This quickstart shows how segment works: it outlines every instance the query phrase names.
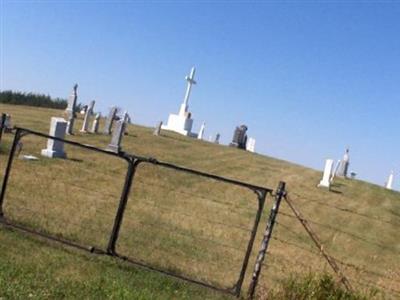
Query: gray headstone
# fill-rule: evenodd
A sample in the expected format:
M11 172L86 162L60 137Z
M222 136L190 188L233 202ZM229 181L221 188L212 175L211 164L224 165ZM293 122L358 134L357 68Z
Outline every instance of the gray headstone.
M76 83L73 88L73 91L69 98L68 103L67 109L66 109L68 121L66 131L67 134L72 135L73 133L74 120L76 116L75 114L77 98L77 90L78 86Z
M124 122L124 123L129 124L130 122L130 117L127 111L125 111L122 118Z
M78 86L76 83L73 88L73 90L68 100L68 104L66 110L66 111L69 117L70 114L75 114L76 105L77 97L77 90Z
M101 116L99 112L95 117L95 119L93 121L91 131L93 133L97 133L98 131L100 118Z
M161 121L159 122L158 122L153 133L154 135L159 136L161 131L161 129L163 122Z
M112 107L109 112L109 114L106 120L104 128L103 133L109 135L111 134L112 125L116 115L117 109L116 107Z
M53 139L48 139L47 144L47 148L42 150L41 153L42 156L53 158L57 157L58 158L64 158L66 157L66 153L64 151L64 142L55 140ZM66 131L67 123L63 118L52 117L51 120L49 135L55 137L59 138L64 139Z
M246 135L247 129L248 129L246 125L242 125L238 127L237 126L234 132L233 138L231 143L230 146L235 147L242 149L246 149L247 137L247 133Z
M348 171L350 162L349 153L349 149L346 149L346 150L337 173L338 176L347 177L348 177Z
M0 125L0 139L1 141L3 130L4 132L6 118L6 114L4 113L1 114Z
M215 144L219 144L220 136L219 132L218 134L217 132L214 142Z
M95 100L92 100L88 106L88 110L89 110L92 115L93 113L93 112L95 104Z
M122 120L118 120L115 125L115 127L112 134L111 143L108 145L107 149L114 152L119 153L121 150L121 144L122 138L124 134L125 129L125 125L126 125L123 119Z
M4 122L4 132L8 133L12 131L11 115L7 114L6 114Z

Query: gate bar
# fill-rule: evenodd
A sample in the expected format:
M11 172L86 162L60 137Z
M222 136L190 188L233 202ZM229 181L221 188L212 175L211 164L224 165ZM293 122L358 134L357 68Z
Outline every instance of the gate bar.
M5 172L1 189L0 198L0 218L2 218L4 214L3 213L3 204L7 185L9 177L11 170L12 164L17 146L20 139L21 133L21 129L17 128L13 142L12 146L10 150L9 158L7 164L7 166Z

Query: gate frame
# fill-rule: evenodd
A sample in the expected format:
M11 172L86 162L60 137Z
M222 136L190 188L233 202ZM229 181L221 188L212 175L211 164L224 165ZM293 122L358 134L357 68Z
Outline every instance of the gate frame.
M239 297L248 267L249 260L252 252L258 228L264 208L266 198L268 194L272 195L273 190L271 189L208 173L176 165L171 163L163 162L151 157L143 157L126 153L122 151L116 153L93 146L59 138L28 129L19 127L15 127L15 135L10 152L0 192L0 222L8 227L11 227L55 241L84 250L94 253L112 256L129 262L135 265L203 286ZM115 249L121 227L124 214L130 192L133 187L135 173L139 164L146 163L160 166L195 175L208 178L246 188L252 190L257 196L258 206L243 261L238 280L233 287L228 289L222 288L181 275L167 271L162 268L158 269L149 265L135 261L127 257L118 254ZM106 250L96 248L91 246L87 247L75 242L49 234L24 226L11 222L4 217L3 205L14 158L18 144L22 137L29 134L39 136L43 138L51 139L89 150L121 158L128 162L128 166L124 183L109 240L108 245Z
M253 248L258 228L261 218L267 194L272 194L273 190L246 183L240 181L219 176L175 165L170 163L158 161L157 159L132 156L133 160L133 166L131 172L131 179L130 186L135 183L134 178L137 167L142 163L147 163L160 166L167 168L216 180L247 188L256 194L258 202L258 206L246 250L242 265L240 270L239 277L233 287L227 289L214 286L210 284L181 275L175 274L165 270L159 270L149 264L139 262L126 256L118 254L115 249L123 219L125 210L127 203L129 197L121 198L117 215L115 221L112 235L110 238L109 246L107 250L110 255L116 256L131 263L175 277L213 289L231 294L239 298L245 277L248 265ZM134 199L129 200L134 202Z

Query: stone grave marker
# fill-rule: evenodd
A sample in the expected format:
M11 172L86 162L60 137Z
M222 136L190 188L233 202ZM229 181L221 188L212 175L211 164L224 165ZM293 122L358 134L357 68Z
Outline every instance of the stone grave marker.
M89 105L86 110L82 126L81 132L87 132L88 130L90 119L90 118L93 113L94 105L95 105L95 101L93 99Z
M123 119L119 120L118 120L115 125L115 129L113 130L112 135L111 141L107 148L109 150L113 152L118 153L121 151L121 144L122 138L124 134L125 129L125 125L126 125Z
M10 114L6 114L5 116L4 123L4 131L5 133L9 133L12 132L12 127L11 116Z
M99 124L100 119L101 115L100 113L97 113L93 121L91 131L92 133L96 133L98 132Z
M322 179L318 185L318 187L321 187L330 188L331 179L331 175L333 171L334 160L330 159L327 159L326 161Z
M341 160L339 159L336 163L335 168L334 166L334 170L331 176L330 182L334 182L333 181L335 177L338 173L339 168L341 164Z
M73 88L73 91L69 98L68 103L67 109L66 110L68 122L67 123L66 133L69 135L71 135L73 134L73 130L74 122L76 116L75 112L76 108L77 96L77 90L78 86L76 83Z
M350 162L349 153L349 149L346 149L345 153L342 160L339 168L338 171L337 175L340 176L347 178L348 171Z
M198 136L197 138L201 140L203 139L205 128L205 122L203 122L201 126L199 131Z
M163 122L161 121L159 122L158 122L153 133L155 136L159 136L161 131L161 129Z
M241 125L235 129L232 141L230 144L231 147L235 147L241 149L246 149L247 138L247 134L246 133L248 129L246 125Z
M253 138L248 138L247 141L246 146L246 150L250 152L253 152L254 154L255 150L255 146L256 140Z
M196 137L196 134L191 133L193 123L193 119L191 118L191 114L189 111L189 100L191 92L192 86L198 83L194 79L195 73L195 69L196 68L192 67L189 75L185 77L187 84L186 92L178 114L170 114L168 119L167 124L163 125L162 129L173 131L186 136Z
M218 132L215 137L214 143L217 144L219 144L220 136L220 135Z
M392 190L393 188L394 173L392 170L388 178L386 185L386 189Z
M47 148L42 150L40 155L52 158L66 158L66 154L64 151L64 142L52 139L48 139L47 144ZM49 135L55 137L59 138L64 139L66 132L67 125L67 121L62 118L52 117L51 120Z
M111 133L112 126L117 112L117 108L116 107L112 107L109 112L108 116L106 120L104 128L103 133L107 135L110 135Z

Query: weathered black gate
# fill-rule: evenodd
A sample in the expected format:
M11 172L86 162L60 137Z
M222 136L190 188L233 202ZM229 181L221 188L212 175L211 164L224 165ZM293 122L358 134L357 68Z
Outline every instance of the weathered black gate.
M23 128L15 128L15 135L10 151L0 195L0 222L32 233L95 253L111 255L148 268L238 296L241 291L267 195L273 193L270 189L210 174L145 157L136 156L123 152L115 153L92 146L58 138ZM42 139L50 139L63 142L75 156L66 160L51 160L43 159L43 163L26 162L21 160L15 161L18 145L27 136L32 136ZM103 168L119 165L112 170L104 169L104 175L89 173L101 191L78 186L73 182L68 182L68 177L55 177L46 169L63 170L68 167L81 172L86 171L96 163L111 160L119 163L111 163ZM14 163L19 164L20 174L33 174L35 178L44 177L47 181L36 184L46 192L51 184L64 191L46 200L47 195L32 196L24 193L23 179L15 180L16 184L8 184L14 175L12 171ZM226 267L220 268L220 263L230 264L230 257L234 257L240 265L236 266L228 282L221 282L229 271ZM31 151L35 152L41 149L32 141L24 144L33 145ZM221 269L221 278L212 278L209 274L218 274L214 271ZM30 219L25 217L22 210L31 210ZM111 186L108 182L120 176L119 181ZM204 271L204 266L213 264L211 271ZM231 218L235 215L247 217L248 222L242 222L243 217ZM112 186L120 189L107 195ZM60 219L67 223L72 226L61 226ZM73 197L79 191L85 196ZM251 201L243 198L253 195ZM36 174L30 171L37 167ZM182 257L188 257L188 261L183 261ZM31 175L26 181L33 180ZM91 225L96 227L90 232ZM200 260L197 265L194 259Z

